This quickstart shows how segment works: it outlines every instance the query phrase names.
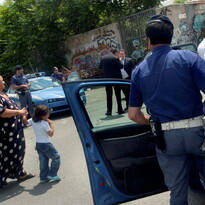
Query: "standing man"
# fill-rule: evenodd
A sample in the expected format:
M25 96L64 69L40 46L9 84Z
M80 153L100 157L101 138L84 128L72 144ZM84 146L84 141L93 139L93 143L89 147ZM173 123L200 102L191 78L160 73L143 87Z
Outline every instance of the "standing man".
M166 184L171 192L170 205L188 205L188 191L190 170L192 161L191 156L195 158L197 163L200 163L199 158L200 154L204 158L205 152L202 151L201 146L205 139L203 124L203 108L202 97L200 91L205 91L205 62L196 54L190 51L178 50L173 50L170 46L174 28L172 23L166 16L160 15L155 15L148 22L146 28L146 35L153 54L146 59L134 70L132 75L130 100L128 113L130 119L140 124L145 124L149 125L150 116L146 115L141 111L141 107L144 102L151 115L152 129L157 143L156 152L159 164L163 172ZM202 169L205 164L200 164Z
M21 65L17 65L16 68L16 74L12 77L11 82L12 88L16 90L17 94L18 94L21 107L21 108L25 108L24 107L28 109L30 115L31 117L33 113L33 109L32 100L31 94L29 90L31 84L26 77L23 72L23 67Z
M124 79L131 80L132 70L133 70L135 65L131 58L126 57L125 50L121 49L123 50L120 50L119 55L119 59L121 63L123 66L123 68L121 70L122 78ZM128 109L129 100L130 88L129 86L124 86L126 87L122 87L122 90L125 96L126 102L126 107L124 111L127 111Z
M135 65L131 58L127 57L126 56L125 50L123 49L121 49L119 53L119 59L121 63L123 66L122 70L123 69L126 71L127 75L127 77L125 74L124 78L122 75L123 79L127 79L131 80L132 70L133 70Z
M59 72L58 68L56 67L54 67L53 70L53 72L51 76L52 77L55 79L56 79L62 82L65 81L64 78L64 77L63 73Z
M103 71L103 77L106 78L122 78L120 70L122 68L122 64L120 62L118 58L118 52L116 49L112 49L110 54L103 57L100 63L100 69L104 70ZM118 110L118 114L123 114L124 112L122 108L121 99L121 89L119 86L115 86L107 85L106 87L107 105L107 111L105 114L109 116L112 115L112 98L113 92L112 87L114 87L115 94L117 103Z

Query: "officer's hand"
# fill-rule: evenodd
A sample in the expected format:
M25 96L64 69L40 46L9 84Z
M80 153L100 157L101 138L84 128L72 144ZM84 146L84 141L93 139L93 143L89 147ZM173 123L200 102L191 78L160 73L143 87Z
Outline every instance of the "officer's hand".
M28 85L24 84L23 86L22 84L22 89L23 87L26 91L28 89Z

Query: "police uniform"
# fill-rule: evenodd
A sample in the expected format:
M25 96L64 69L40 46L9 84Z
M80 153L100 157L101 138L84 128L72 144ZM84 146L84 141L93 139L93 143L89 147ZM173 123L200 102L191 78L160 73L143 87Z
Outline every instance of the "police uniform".
M200 90L205 91L205 62L196 54L190 51L178 50L174 50L169 46L164 45L155 47L152 51L152 55L143 61L140 65L136 67L132 74L131 85L131 90L129 106L132 107L141 107L144 102L151 115L151 118L160 122L163 131L166 148L165 150L156 149L157 157L161 168L164 174L165 182L171 192L170 205L188 205L188 190L190 169L192 161L190 157L192 154L197 159L196 162L201 165L200 170L202 175L205 175L203 172L204 164L200 160L198 155L204 155L200 149L200 147L205 139L202 117L203 113L203 105Z
M63 81L63 73L59 72L57 73L52 73L51 77L52 77L60 81Z
M19 101L20 101L21 108L25 107L28 108L29 114L31 115L33 114L33 110L32 99L31 94L29 90L25 90L24 88L21 88L16 91L19 97ZM25 85L29 83L29 82L25 75L17 75L17 74L13 76L11 80L11 84L13 84L19 86L25 84Z

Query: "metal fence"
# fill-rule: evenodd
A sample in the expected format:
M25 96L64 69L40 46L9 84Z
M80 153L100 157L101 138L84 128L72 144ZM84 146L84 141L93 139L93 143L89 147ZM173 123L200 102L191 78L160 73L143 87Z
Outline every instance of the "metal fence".
M156 8L152 8L138 13L130 16L124 17L118 20L120 33L121 33L122 47L126 50L127 56L129 56L136 60L143 56L147 48L147 42L145 34L145 29L146 23L150 17L156 14Z

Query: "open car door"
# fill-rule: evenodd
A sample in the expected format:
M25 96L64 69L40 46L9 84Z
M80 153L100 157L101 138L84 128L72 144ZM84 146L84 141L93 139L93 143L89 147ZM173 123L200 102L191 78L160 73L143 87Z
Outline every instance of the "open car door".
M107 205L116 204L156 194L167 190L164 181L163 176L158 164L155 154L155 144L149 126L141 125L135 123L129 120L127 112L120 114L117 113L117 106L113 88L113 102L112 115L105 115L107 110L106 93L106 86L110 85L121 89L122 101L123 108L126 108L126 101L123 92L129 89L129 82L121 80L105 80L101 80L83 81L64 83L63 88L71 109L74 121L76 125L83 147L88 169L94 204L99 205ZM82 100L81 92L83 88L87 100ZM145 108L142 109L146 112Z

